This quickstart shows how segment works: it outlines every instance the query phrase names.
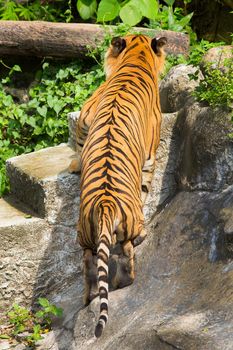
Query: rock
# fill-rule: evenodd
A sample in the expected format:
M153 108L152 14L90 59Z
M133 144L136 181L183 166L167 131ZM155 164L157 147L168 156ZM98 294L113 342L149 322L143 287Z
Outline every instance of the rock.
M76 235L76 231L75 227L68 227L60 225L56 226L50 225L42 219L35 216L32 211L24 207L12 197L4 199L0 199L0 211L3 218L0 223L0 255L1 259L0 266L0 293L1 307L0 314L5 313L14 301L28 307L41 295L51 298L55 295L60 295L60 300L63 291L69 290L71 286L75 286L76 294L81 294L80 287L77 287L77 282L81 275L81 259L82 253L80 248L75 246Z
M209 49L203 57L201 63L202 67L204 68L205 65L209 63L210 64L212 69L217 69L226 70L226 68L224 64L224 61L227 59L233 59L233 45L225 45L227 46L222 46L216 47Z
M76 150L76 130L77 122L79 118L80 114L80 111L78 111L74 112L68 113L68 120L69 134L69 138L68 143L70 147L74 150Z
M163 113L171 113L176 112L180 109L184 107L187 103L191 104L194 100L192 93L199 84L200 80L203 79L203 75L199 69L190 65L181 64L172 68L162 81L161 80L160 87L160 96L161 108ZM197 80L191 79L189 75L195 75L197 76Z
M68 174L68 167L75 152L65 144L44 149L31 153L8 159L6 165L11 187L11 193L15 195L19 200L32 208L37 214L43 218L45 217L50 224L64 224L68 226L76 225L77 219L77 210L79 198L79 176Z
M186 190L190 190L199 189L212 191L213 190L218 190L233 183L233 139L228 136L233 132L233 125L231 121L231 114L229 109L205 107L198 103L194 103L192 106L188 105L179 112L177 126L180 131L180 155L177 178L179 178L180 187Z
M144 207L144 216L146 221L150 221L153 216L157 211L161 210L168 201L173 197L177 190L176 171L177 166L179 157L179 142L177 126L177 113L164 113L162 118L161 131L161 137L160 144L157 151L156 156L156 165L150 191L147 197Z

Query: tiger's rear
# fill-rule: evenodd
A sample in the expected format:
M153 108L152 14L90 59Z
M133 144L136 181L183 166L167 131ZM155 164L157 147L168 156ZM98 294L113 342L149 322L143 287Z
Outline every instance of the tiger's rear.
M78 229L79 241L84 250L85 305L93 298L92 289L96 289L96 281L95 277L96 269L94 260L97 253L98 292L100 297L100 317L96 327L95 336L100 336L108 318L108 264L110 247L117 242L121 243L124 254L128 257L130 280L134 281L134 256L133 243L139 238L144 238L145 234L143 227L144 222L142 206L149 189L154 168L156 150L159 145L161 117L158 89L158 75L164 61L164 54L162 48L166 41L166 38L154 39L141 35L130 35L123 38L114 38L106 56L106 70L107 80L87 102L83 108L77 127L77 147L81 155L81 162L78 166L81 170L81 186L80 213Z

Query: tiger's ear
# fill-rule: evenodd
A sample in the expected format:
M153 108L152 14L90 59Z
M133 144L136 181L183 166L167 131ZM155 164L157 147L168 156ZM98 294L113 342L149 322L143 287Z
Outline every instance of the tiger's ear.
M117 56L124 50L126 46L126 42L125 39L124 39L120 37L114 37L111 42L112 48L112 55L116 57Z
M154 52L159 56L161 55L161 50L163 46L167 43L167 39L166 37L162 37L158 39L154 38L153 38L151 42L151 46Z

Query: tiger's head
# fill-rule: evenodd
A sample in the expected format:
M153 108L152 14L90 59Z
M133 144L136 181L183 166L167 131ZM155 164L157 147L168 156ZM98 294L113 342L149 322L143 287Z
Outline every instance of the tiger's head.
M104 62L105 73L107 78L115 72L117 68L125 57L127 53L133 50L139 53L144 52L145 57L149 60L154 59L154 63L157 71L161 72L163 68L165 59L165 53L163 47L167 42L167 37L155 38L151 38L147 36L143 35L128 35L122 38L120 37L114 37L111 42L111 44L105 55L105 64Z

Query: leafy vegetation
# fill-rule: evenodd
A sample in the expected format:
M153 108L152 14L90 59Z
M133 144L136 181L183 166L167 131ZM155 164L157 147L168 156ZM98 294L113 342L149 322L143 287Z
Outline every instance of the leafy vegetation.
M173 6L176 0L164 0L167 6L163 6L160 1L150 0L101 0L97 6L97 0L77 0L77 8L82 19L86 20L94 17L97 13L97 22L103 23L121 20L124 24L133 26L139 23L144 19L150 20L149 21L148 27L158 29L168 29L176 31L184 31L189 30L188 25L192 17L192 13L184 16L183 10L180 8L176 8L173 12ZM185 0L185 5L191 1L189 0Z
M60 1L40 1L42 0L27 1L23 3L12 0L0 0L0 19L5 20L34 20L57 21L64 21L69 22L79 20L77 13L82 20L93 20L100 23L119 23L119 21L127 25L133 26L139 23L144 19L148 19L150 28L170 29L176 31L186 31L192 16L192 13L184 16L182 8L175 8L173 13L173 7L175 0L164 0L167 6L163 6L160 1L154 0L76 0L76 9L72 5L72 0L66 2ZM191 0L184 0L185 6Z
M62 309L52 304L45 298L39 298L38 301L39 308L37 312L34 313L23 307L17 304L13 304L11 310L7 313L6 318L6 323L2 330L5 333L0 333L0 339L15 339L29 346L34 349L36 341L42 339L42 335L46 333L51 329L52 317L62 317Z
M156 13L153 19L150 19L148 27L154 29L159 29L170 30L178 32L187 32L191 34L192 32L190 25L190 22L193 15L193 13L187 14L189 15L184 15L184 11L182 8L178 7L173 8L175 1L176 0L165 0L166 6L159 5Z
M99 85L103 81L104 75L103 71L97 67L92 67L86 70L81 62L73 62L68 65L55 65L46 61L37 73L36 77L38 84L29 88L28 101L17 103L11 95L5 89L11 87L13 74L22 74L19 66L14 66L9 72L8 76L0 81L0 146L1 150L0 157L0 195L4 193L8 188L5 171L5 160L15 155L26 153L46 147L58 144L62 142L67 142L68 136L67 113L73 110L79 110L86 99Z
M206 101L212 106L217 106L224 105L232 109L233 109L233 63L232 59L226 59L224 65L224 69L214 68L210 64L206 65L205 70L205 78L201 81L199 85L195 91L195 95L197 99L202 101Z
M62 21L66 20L69 16L69 6L67 9L64 5L62 1L55 1L53 2L36 0L32 1L27 1L23 2L11 0L0 0L0 20L34 20L57 21Z
M169 71L172 67L177 65L180 64L188 64L196 66L199 66L204 55L211 48L220 46L224 44L223 42L219 42L211 43L207 41L202 39L200 42L194 41L192 43L190 47L189 55L186 57L183 55L167 55L166 59L164 73L163 71L162 77L164 77Z

